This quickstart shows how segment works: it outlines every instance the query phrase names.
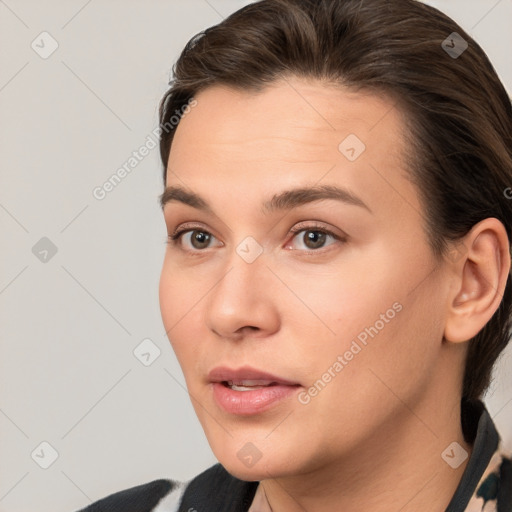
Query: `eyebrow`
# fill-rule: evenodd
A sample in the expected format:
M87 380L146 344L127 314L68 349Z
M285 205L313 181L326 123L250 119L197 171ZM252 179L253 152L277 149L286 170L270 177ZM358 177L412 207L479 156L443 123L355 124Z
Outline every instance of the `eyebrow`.
M340 201L346 204L361 207L372 213L371 209L357 196L348 190L332 185L324 185L322 186L304 187L287 190L275 195L269 200L262 204L262 210L266 215L276 211L290 210L296 207L321 200L332 199ZM182 203L210 214L214 214L213 210L206 200L199 195L180 186L168 186L160 196L160 204L163 210L164 206L173 200Z

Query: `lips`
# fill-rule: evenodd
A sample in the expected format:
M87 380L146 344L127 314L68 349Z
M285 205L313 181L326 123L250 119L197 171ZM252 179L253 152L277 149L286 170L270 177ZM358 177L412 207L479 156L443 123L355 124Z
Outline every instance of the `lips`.
M208 377L209 381L215 383L225 383L229 385L235 385L247 387L251 387L277 385L294 386L300 384L263 371L252 368L248 366L245 366L238 369L232 369L225 367L218 367L209 372Z
M212 389L214 399L219 407L230 414L249 416L263 412L279 404L285 403L285 399L296 393L301 384L246 366L235 370L224 367L219 367L212 370L208 375Z

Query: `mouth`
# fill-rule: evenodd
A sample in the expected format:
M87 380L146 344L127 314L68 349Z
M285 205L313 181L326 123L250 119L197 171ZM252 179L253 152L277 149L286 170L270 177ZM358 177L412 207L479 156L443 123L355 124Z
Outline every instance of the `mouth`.
M251 415L260 413L283 402L285 398L290 397L301 385L295 382L246 366L239 369L232 369L225 367L217 367L208 374L208 378L213 391L213 396L218 406L226 412L238 415Z
M274 381L248 380L242 380L236 381L229 380L231 381L222 381L221 384L233 390L238 391L250 391L278 385L278 383Z
M224 383L230 386L236 386L252 388L257 387L263 387L275 385L282 385L295 386L301 384L248 366L244 366L238 369L234 369L226 367L217 367L211 370L208 375L208 380L213 383Z

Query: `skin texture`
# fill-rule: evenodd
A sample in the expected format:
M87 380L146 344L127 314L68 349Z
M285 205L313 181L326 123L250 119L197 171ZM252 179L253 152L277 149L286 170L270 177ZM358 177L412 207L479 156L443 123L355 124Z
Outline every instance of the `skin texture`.
M408 150L402 139L402 114L386 98L350 91L322 83L288 77L254 94L216 85L197 94L197 105L180 121L168 161L167 186L178 185L205 198L214 214L172 200L163 207L168 234L181 227L213 235L207 248L192 245L189 232L167 246L159 284L162 319L186 380L192 402L214 454L229 472L240 479L261 481L257 495L275 511L332 510L410 511L445 510L468 462L453 470L440 456L454 440L471 454L460 427L460 394L467 341L483 327L498 307L510 263L506 233L497 219L486 219L468 234L457 258L435 259L424 231L423 206L401 160ZM295 394L263 413L246 417L228 414L215 403L207 374L215 366L238 368L246 364L300 384ZM330 199L265 214L261 204L287 189L336 184L362 199L367 208ZM306 405L298 400L350 347L359 334L377 322L394 305L401 308ZM245 262L235 249L249 235L259 243L264 252L252 263ZM349 134L355 134L367 147L353 162L338 147ZM250 441L262 455L254 466L248 468L236 453ZM307 245L306 229L326 229L335 233L316 248ZM306 231L290 233L297 225Z

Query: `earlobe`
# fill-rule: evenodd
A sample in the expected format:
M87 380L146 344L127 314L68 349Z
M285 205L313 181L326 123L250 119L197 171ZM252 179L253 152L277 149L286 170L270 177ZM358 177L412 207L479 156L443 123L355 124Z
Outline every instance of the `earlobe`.
M463 243L466 250L459 260L451 263L455 272L456 285L453 289L453 293L448 302L448 313L445 326L444 337L447 341L455 343L471 340L487 324L498 308L501 302L510 268L510 250L509 241L503 224L495 218L489 218L478 223L464 238ZM462 247L459 241L458 247Z

